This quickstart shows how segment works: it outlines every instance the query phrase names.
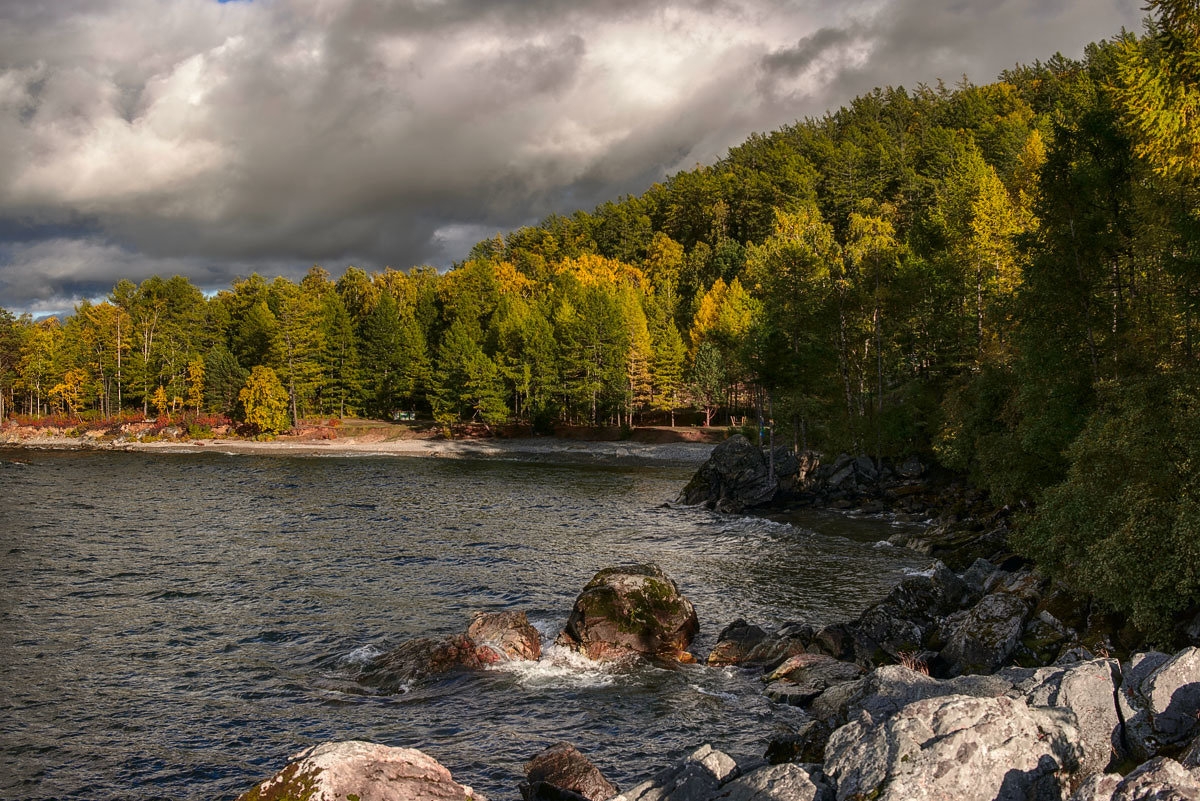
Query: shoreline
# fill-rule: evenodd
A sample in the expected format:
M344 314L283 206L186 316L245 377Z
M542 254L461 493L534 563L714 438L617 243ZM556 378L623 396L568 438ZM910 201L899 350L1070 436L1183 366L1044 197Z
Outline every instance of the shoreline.
M82 450L154 453L217 453L232 455L343 458L380 457L439 458L474 460L493 460L567 464L628 465L659 464L700 465L708 458L716 444L697 442L648 443L633 441L591 441L553 437L451 439L413 438L384 441L364 441L351 437L328 440L286 440L257 441L229 438L144 442L108 442L86 437L42 436L0 442L0 449L41 450Z

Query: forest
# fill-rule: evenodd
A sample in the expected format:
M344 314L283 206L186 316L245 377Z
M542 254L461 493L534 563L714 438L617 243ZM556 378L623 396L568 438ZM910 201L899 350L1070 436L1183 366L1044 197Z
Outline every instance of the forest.
M352 267L337 279L316 266L300 282L252 276L208 297L182 277L119 283L102 302L81 302L71 316L36 321L0 310L0 416L225 415L263 431L282 430L308 416L428 414L441 424L525 422L547 432L557 423L633 426L650 419L674 425L676 413L713 426L767 420L779 445L890 458L919 452L966 476L996 501L1030 509L1015 543L1052 573L1093 592L1149 629L1200 598L1200 477L1191 460L1199 452L1200 216L1196 181L1200 165L1200 13L1190 1L1152 0L1146 30L1090 45L1079 61L1060 56L1005 71L993 84L879 89L832 113L750 138L717 163L676 174L648 191L482 241L453 269L368 272Z

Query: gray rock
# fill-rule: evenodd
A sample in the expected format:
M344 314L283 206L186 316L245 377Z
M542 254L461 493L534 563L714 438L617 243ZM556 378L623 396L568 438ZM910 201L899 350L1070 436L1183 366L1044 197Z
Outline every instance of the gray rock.
M925 468L920 459L915 456L911 456L906 459L897 467L896 472L902 477L908 479L914 479L918 478L924 474Z
M1174 656L1153 653L1135 655L1124 669L1124 678L1120 700L1126 724L1127 738L1134 755L1140 759L1148 759L1158 754L1160 748L1183 745L1197 730L1200 719L1200 647L1181 650Z
M779 764L787 762L823 763L825 747L832 730L828 724L820 720L808 719L796 727L795 731L785 734L777 735L770 740L764 758L771 764Z
M303 798L326 799L357 797L374 801L484 801L480 795L454 781L449 771L435 760L418 750L392 747L362 741L347 741L322 744L294 756L292 763L272 777L239 797L238 801L262 801L266 799Z
M753 444L742 435L734 435L718 445L713 451L709 459L698 471L681 492L678 502L690 505L702 504L723 511L733 512L767 503L773 500L779 489L778 479L783 478L777 471L775 483L770 482L769 466L762 449Z
M946 681L941 681L899 665L892 665L879 668L865 678L855 682L831 688L816 699L810 707L809 713L832 726L842 725L862 714L876 724L881 724L901 709L914 702L953 695L985 698L1002 696L1011 691L1013 683L999 676L965 676Z
M1200 736L1198 734L1184 750L1179 757L1179 762L1194 773L1200 776Z
M991 562L978 557L961 576L965 584L977 594L982 596L987 580L997 570Z
M772 682L777 692L785 692L789 698L800 699L800 703L807 703L832 686L853 681L861 677L864 671L861 667L852 663L843 662L822 654L805 654L795 655L785 661L765 677L765 681Z
M1140 766L1124 778L1114 791L1111 801L1200 801L1200 781L1179 763L1165 757L1158 757Z
M789 763L763 767L731 781L723 787L713 801L833 801L834 793L819 774L815 775L799 764Z
M1068 801L1111 801L1113 794L1123 778L1120 774L1097 774L1086 778L1070 797Z
M1031 603L1015 593L1000 592L986 595L960 619L946 625L949 631L942 631L946 645L940 653L951 675L966 673L989 673L1006 663L1016 649L1032 609Z
M935 632L945 616L957 611L972 598L970 590L960 577L940 562L936 562L929 573L907 577L896 586L883 601L867 609L849 628L853 632L855 661L868 665L900 660L900 654L922 651L929 636Z
M1084 777L1103 772L1115 756L1123 756L1122 722L1118 714L1116 701L1117 681L1119 666L1115 660L1099 659L1061 667L1057 666L1038 669L1027 679L1015 685L1009 694L1022 696L1030 706L1068 708L1074 713L1079 725L1084 753L1080 772Z
M875 482L878 478L879 472L875 464L871 458L865 455L861 455L855 459L854 464L855 469L859 476L869 482Z
M921 801L937 799L964 801L1013 801L1033 799L1059 799L1078 772L1082 750L1073 714L1067 710L1030 708L1020 699L950 696L911 703L878 726L866 713L834 732L826 748L825 771L837 782L837 800L868 799L875 801Z
M716 793L719 787L737 775L737 766L733 759L726 754L705 744L679 764L664 769L650 779L615 797L612 801L709 801Z

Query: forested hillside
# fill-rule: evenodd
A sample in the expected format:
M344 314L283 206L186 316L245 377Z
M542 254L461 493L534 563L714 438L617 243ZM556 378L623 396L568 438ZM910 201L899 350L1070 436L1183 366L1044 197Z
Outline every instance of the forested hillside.
M104 303L83 303L65 320L0 319L1 413L112 416L124 410L244 415L245 387L287 400L289 415L389 415L398 409L430 413L439 421L624 424L695 408L712 424L729 425L733 417L774 420L777 443L887 457L921 451L970 476L1000 502L1037 502L1020 544L1050 569L1097 592L1150 626L1200 595L1200 491L1191 460L1200 443L1196 358L1200 274L1197 196L1200 36L1193 2L1156 0L1149 31L1092 45L1080 62L1060 57L1007 71L993 84L881 89L830 115L750 138L719 163L676 174L645 193L480 242L465 261L442 275L430 268L368 274L353 267L336 280L315 266L301 283L251 277L208 299L184 278L118 284Z

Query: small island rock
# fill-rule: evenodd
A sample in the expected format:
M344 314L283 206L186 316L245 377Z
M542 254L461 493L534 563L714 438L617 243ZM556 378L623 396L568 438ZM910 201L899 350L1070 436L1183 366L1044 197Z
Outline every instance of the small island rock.
M579 594L566 626L555 642L580 652L591 659L605 661L618 660L633 655L685 662L695 661L687 649L699 628L695 609L691 602L679 593L677 585L659 567L652 565L628 565L600 570Z

